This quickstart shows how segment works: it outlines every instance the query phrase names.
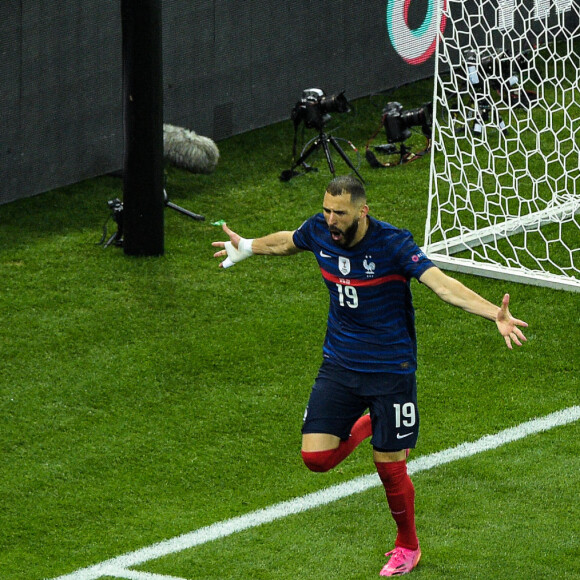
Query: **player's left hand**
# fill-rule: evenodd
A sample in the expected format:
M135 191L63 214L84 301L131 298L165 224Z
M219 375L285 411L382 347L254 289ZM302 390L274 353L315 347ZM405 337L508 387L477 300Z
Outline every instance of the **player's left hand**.
M496 318L496 323L500 334L504 337L506 344L509 349L512 349L512 341L518 346L522 346L522 343L528 340L518 326L527 327L527 323L521 320L513 318L509 311L509 294L505 294L502 301L502 304Z

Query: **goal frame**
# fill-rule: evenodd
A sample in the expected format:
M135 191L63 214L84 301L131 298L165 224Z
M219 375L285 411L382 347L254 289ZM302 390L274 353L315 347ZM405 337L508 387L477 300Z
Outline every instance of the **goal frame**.
M431 157L429 195L423 250L436 265L443 269L537 286L580 292L580 279L576 277L553 273L542 270L511 266L490 261L485 262L470 258L461 258L453 255L491 242L530 231L536 231L546 224L562 222L563 219L571 219L580 212L580 196L574 184L574 192L560 196L558 201L549 204L541 210L518 217L508 216L503 222L476 230L464 231L438 241L432 241L434 204L437 195L436 186L436 152L439 136L437 132L439 127L436 121L438 113L438 89L444 89L440 85L440 55L445 38L444 30L440 30L436 47L433 98L433 147ZM436 2L440 19L442 16L442 3L449 7L449 0L442 2ZM447 14L447 23L451 21L450 14Z

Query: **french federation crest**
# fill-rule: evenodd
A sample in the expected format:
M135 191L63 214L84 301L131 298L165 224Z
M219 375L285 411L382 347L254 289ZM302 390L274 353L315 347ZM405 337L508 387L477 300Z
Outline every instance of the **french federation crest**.
M373 277L375 272L376 266L375 262L370 261L370 262L366 259L371 257L367 256L363 262L363 265L365 269L367 277Z
M346 276L350 273L351 269L350 260L347 258L340 256L339 257L338 266L341 273Z

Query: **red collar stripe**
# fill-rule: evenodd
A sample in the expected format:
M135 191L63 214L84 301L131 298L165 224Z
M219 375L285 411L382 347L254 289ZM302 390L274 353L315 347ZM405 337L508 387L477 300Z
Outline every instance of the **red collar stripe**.
M407 278L401 275L394 274L376 278L372 278L364 280L344 278L333 275L321 268L321 272L324 279L328 281L344 285L360 287L380 285L391 282L408 282Z

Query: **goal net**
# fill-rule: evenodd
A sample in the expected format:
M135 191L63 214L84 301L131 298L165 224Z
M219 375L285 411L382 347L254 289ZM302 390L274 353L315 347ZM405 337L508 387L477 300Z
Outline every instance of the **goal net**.
M548 287L580 291L580 48L579 3L572 0L439 0L438 4L446 25L438 42L433 103L433 135L429 202L424 250L434 262L442 268Z

